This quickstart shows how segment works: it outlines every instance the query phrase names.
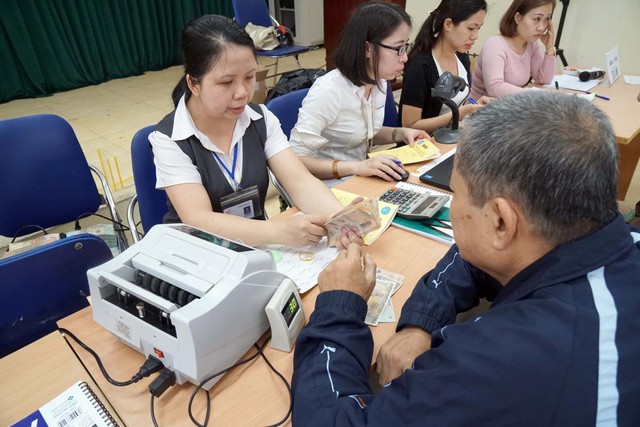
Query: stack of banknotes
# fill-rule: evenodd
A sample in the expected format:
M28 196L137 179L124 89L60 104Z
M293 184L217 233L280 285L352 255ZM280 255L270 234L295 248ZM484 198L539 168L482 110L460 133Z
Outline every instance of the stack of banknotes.
M378 207L378 199L365 199L357 203L348 206L323 225L327 231L328 242L329 246L335 246L338 238L342 232L352 231L359 236L363 236L369 232L378 229L381 225Z
M376 283L373 291L367 302L368 308L365 320L366 324L374 326L381 322L395 322L395 314L391 300L391 296L402 286L405 276L378 268L376 272Z

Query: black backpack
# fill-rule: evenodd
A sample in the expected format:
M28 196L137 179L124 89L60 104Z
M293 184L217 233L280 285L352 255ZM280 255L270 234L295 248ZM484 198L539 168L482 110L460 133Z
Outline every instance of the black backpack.
M278 96L301 89L310 88L315 80L327 72L323 69L297 69L283 74L277 84L268 91L266 98L265 103Z

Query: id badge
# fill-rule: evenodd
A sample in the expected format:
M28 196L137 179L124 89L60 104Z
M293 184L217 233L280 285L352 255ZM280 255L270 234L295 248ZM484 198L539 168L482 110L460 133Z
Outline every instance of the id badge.
M238 191L223 197L220 200L221 206L223 213L252 219L262 215L262 210L260 202L259 191L257 185L244 189Z

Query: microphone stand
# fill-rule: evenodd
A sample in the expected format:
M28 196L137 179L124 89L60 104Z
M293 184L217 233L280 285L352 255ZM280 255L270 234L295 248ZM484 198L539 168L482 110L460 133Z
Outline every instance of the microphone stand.
M564 67L568 66L568 63L564 55L564 50L558 46L560 46L560 41L565 20L567 11L569 6L570 0L560 0L563 6L559 24L555 43L556 53L560 58Z

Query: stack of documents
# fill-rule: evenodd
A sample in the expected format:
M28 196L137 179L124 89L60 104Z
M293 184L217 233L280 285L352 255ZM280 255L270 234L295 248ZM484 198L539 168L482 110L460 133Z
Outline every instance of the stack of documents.
M426 139L423 139L416 142L416 144L412 146L407 145L397 148L386 150L367 153L370 158L381 155L388 155L396 157L404 164L409 164L421 162L435 158L440 155L440 150L430 141Z

